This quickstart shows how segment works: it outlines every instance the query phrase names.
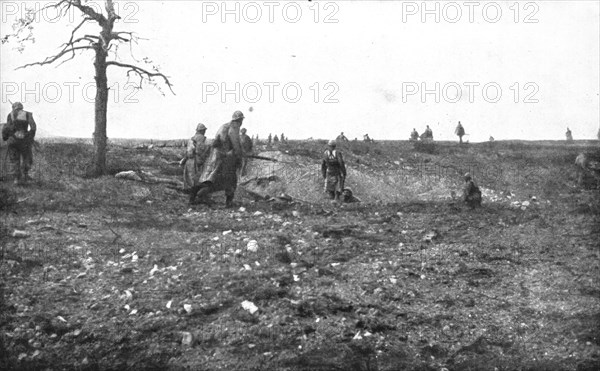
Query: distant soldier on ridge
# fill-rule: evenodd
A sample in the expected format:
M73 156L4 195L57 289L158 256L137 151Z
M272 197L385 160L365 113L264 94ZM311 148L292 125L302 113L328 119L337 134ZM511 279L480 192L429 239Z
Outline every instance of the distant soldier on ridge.
M459 121L457 126L455 130L455 134L459 137L459 144L462 144L463 142L462 138L465 134L465 132L464 128Z
M420 135L421 140L433 140L433 133L429 126L430 125L427 125L425 131Z
M340 135L337 136L336 141L341 142L347 142L348 140L348 139L344 134L344 132L341 132Z
M568 142L572 142L573 140L572 133L570 129L570 128L567 127L567 130L565 134L566 136L566 141Z
M413 128L413 130L410 135L410 139L408 140L413 141L417 141L419 139L419 135L415 128Z
M17 185L30 180L29 172L33 163L33 154L32 149L37 128L32 112L24 111L22 103L16 102L12 104L12 110L7 119L7 123L2 131L2 136L3 140L8 142L7 154L8 158L8 174L10 178L14 179L14 183Z

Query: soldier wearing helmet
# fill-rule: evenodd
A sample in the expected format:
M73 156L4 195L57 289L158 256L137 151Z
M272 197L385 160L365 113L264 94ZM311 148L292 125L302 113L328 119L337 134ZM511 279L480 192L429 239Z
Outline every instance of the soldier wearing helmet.
M196 128L196 133L192 138L188 140L186 156L182 162L184 169L183 175L184 185L184 191L189 192L198 182L198 178L202 167L209 153L210 149L206 142L205 134L207 129L205 125L201 123L199 123Z
M344 185L346 176L346 169L343 158L342 153L336 150L336 142L332 140L328 142L328 149L324 152L321 169L323 178L325 179L325 190L331 199L339 200L341 194L344 189Z
M7 123L2 132L3 140L8 142L7 157L8 155L8 173L10 177L14 179L15 184L19 184L22 181L26 181L30 180L29 171L33 163L33 157L32 148L37 128L31 112L24 111L22 103L16 102L12 104L12 110L7 119Z
M190 200L190 204L196 203L196 199L202 200L211 193L221 191L225 191L227 208L233 206L233 200L237 186L237 176L242 164L243 152L240 137L240 128L245 117L241 111L235 111L232 116L232 120L222 125L219 129L213 142L208 158L205 162L199 175L198 184L191 189Z
M480 189L474 182L470 173L466 173L464 176L465 184L463 191L463 199L465 203L472 208L477 207L481 205L482 198Z
M241 176L245 176L247 173L248 155L252 155L253 147L253 140L245 133L247 132L246 128L242 128L240 137L241 143L242 148L244 156L242 159Z

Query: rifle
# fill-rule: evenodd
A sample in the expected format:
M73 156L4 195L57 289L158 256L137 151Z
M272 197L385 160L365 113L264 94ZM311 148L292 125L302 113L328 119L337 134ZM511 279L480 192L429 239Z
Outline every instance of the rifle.
M251 158L263 160L274 162L280 162L279 160L272 158L262 156L254 155L244 155L244 157L249 158Z

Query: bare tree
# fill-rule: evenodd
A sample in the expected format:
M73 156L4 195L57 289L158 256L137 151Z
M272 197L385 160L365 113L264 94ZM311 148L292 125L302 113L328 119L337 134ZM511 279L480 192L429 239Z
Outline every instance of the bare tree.
M72 59L77 55L92 50L95 54L94 62L96 87L95 106L95 130L93 136L94 147L93 170L93 175L98 176L106 173L107 126L108 86L107 69L111 66L127 69L127 77L135 76L140 78L135 88L141 89L144 82L157 86L155 79L159 79L168 86L173 94L172 85L168 78L160 72L158 67L153 65L149 70L134 64L123 63L118 60L118 46L124 44L128 44L130 52L132 43L137 43L139 39L133 32L121 31L114 31L115 22L121 18L115 11L113 0L105 0L105 14L91 6L87 0L61 0L44 8L56 8L60 16L64 16L76 8L80 12L83 18L79 24L72 30L69 40L61 45L60 52L46 58L42 61L26 64L16 69L25 68L37 65L41 66L52 64L59 61L63 63ZM24 17L16 21L13 34L7 35L2 38L2 43L7 42L11 37L16 39L20 44L19 49L23 49L25 41L34 41L32 33L36 12L28 11ZM101 29L98 35L82 34L82 27L88 23L96 23ZM147 57L142 60L147 64L152 63Z

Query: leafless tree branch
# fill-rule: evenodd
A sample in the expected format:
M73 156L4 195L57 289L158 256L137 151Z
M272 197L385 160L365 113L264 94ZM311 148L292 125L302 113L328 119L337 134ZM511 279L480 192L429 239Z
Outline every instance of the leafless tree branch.
M94 47L90 45L86 45L88 46L82 46L72 47L67 49L63 49L61 52L56 55L49 57L47 57L44 61L40 62L36 62L23 65L16 68L17 70L20 69L37 65L43 65L50 64L61 58L61 57L70 52L74 52L75 50L94 49Z
M159 72L151 72L144 69L140 67L129 64L113 61L108 61L106 66L112 65L124 68L129 68L127 74L134 73L138 75L140 79L139 87L141 88L141 84L144 78L145 77L151 80L152 78L157 77L162 78L173 94L175 94L172 88L172 85L167 76Z

